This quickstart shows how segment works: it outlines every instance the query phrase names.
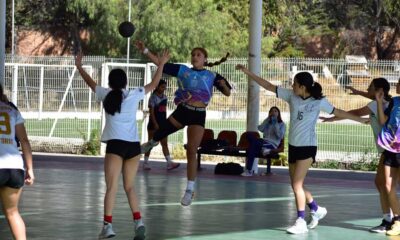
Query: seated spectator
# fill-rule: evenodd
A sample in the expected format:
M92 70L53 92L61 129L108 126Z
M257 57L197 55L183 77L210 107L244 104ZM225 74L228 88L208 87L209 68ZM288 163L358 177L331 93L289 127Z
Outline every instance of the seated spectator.
M268 117L258 126L258 130L263 133L263 138L256 138L255 136L249 135L249 147L247 150L246 164L246 168L242 176L253 176L254 173L252 169L253 169L254 159L261 154L263 156L276 152L283 138L284 138L286 129L285 124L282 120L279 108L274 106L270 108Z

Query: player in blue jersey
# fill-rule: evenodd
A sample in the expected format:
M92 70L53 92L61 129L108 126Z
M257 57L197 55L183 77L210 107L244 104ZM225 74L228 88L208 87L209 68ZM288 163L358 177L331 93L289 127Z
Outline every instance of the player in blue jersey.
M385 110L385 95L383 91L378 91L376 94L376 98L378 110L379 121L383 126L377 140L378 145L384 149L383 156L383 163L385 166L385 184L389 202L389 206L393 213L393 223L390 230L386 231L386 234L391 236L400 235L400 207L397 195L397 186L400 170L400 131L400 97L393 97L389 103L389 105ZM400 78L396 86L396 93L400 94Z
M164 68L164 73L177 78L178 82L178 88L175 93L174 102L177 106L176 110L171 114L166 122L154 133L154 137L148 142L142 145L142 152L146 152L153 147L157 145L160 140L186 126L187 126L187 134L188 140L186 153L188 162L187 169L187 176L188 180L187 187L181 201L182 206L187 206L191 204L194 194L194 187L197 174L197 161L196 154L203 136L206 116L206 108L209 103L213 93L213 87L215 87L225 95L229 96L231 91L231 87L226 79L218 73L208 70L204 67L211 67L219 64L225 61L228 55L220 61L215 63L210 63L207 61L208 53L204 48L198 47L191 50L191 61L192 67L185 66L187 65L167 63ZM136 41L136 47L154 63L158 65L159 63L156 56L152 52L147 49L142 41Z

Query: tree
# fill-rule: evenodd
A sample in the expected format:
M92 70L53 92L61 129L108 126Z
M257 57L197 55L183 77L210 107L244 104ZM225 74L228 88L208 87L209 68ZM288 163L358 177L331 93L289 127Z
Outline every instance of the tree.
M400 51L395 48L395 43L398 37L400 28L399 20L400 16L400 5L399 1L383 0L367 0L363 1L355 0L342 1L338 0L328 0L323 2L324 9L333 20L332 28L343 31L347 31L350 36L346 39L353 41L354 45L350 45L350 48L356 48L356 45L365 45L365 41L369 39L370 35L373 35L373 43L378 59L387 59L391 53ZM371 57L369 48L364 48L364 55ZM348 41L341 44L343 45L347 45ZM354 42L356 36L359 40ZM383 39L389 39L386 41Z
M169 48L173 54L173 61L186 61L192 48L196 46L202 46L209 50L209 57L220 57L229 52L234 56L242 56L246 49L248 39L247 28L243 28L240 19L235 19L234 13L238 12L241 16L248 15L241 12L246 13L248 6L240 6L247 1L240 0L231 5L226 1L220 1L206 0L202 1L188 0L173 0L169 1L159 0L132 0L132 20L137 30L131 39L142 39L148 43L149 47L157 51L164 48ZM17 7L16 24L22 27L37 29L50 37L54 37L64 41L64 53L70 53L75 36L84 31L89 33L89 39L83 43L84 49L91 54L105 55L114 57L124 55L126 42L117 32L118 24L123 21L127 20L127 15L128 0L113 0L109 1L97 0L27 0L18 2ZM132 50L131 57L141 55ZM246 10L239 11L242 7Z
M172 59L176 61L187 61L192 48L199 46L207 49L210 57L220 57L229 52L233 55L238 55L242 53L241 47L245 44L239 44L240 40L244 43L242 35L238 34L238 27L232 19L227 10L216 3L212 0L205 0L201 1L193 0L176 0L172 1L154 0L143 0L137 2L135 9L137 14L136 24L138 29L135 36L145 41L150 48L157 51L167 47L172 53Z
M118 36L117 27L118 23L122 21L127 14L120 14L128 11L124 0L111 0L107 1L97 0L27 0L23 1L16 1L15 10L15 24L21 28L34 29L41 32L49 37L53 37L62 41L63 45L62 55L71 52L72 44L75 39L80 37L80 34L85 30L89 31L89 40L84 44L84 48L91 52L98 54L114 56L119 54L123 39L114 37ZM113 39L113 45L107 40Z
M305 1L291 0L263 0L263 18L262 55L273 57L292 57L305 56L304 48L312 37L329 38L332 49L336 49L336 56L341 57L346 54L359 53L371 57L371 45L372 45L379 59L391 58L398 51L396 44L400 29L400 1L386 0L309 0ZM232 56L242 57L247 55L249 38L248 28L249 20L249 0L132 0L132 21L137 29L132 38L144 40L151 49L158 51L164 48L169 48L173 55L173 61L187 61L191 49L196 46L205 47L209 52L209 57L218 58L230 52ZM16 2L16 25L20 28L35 29L47 36L60 40L63 44L63 54L70 53L75 39L84 35L89 37L83 39L83 48L87 54L120 57L126 54L126 40L118 34L118 24L128 19L128 0L25 0ZM7 10L7 31L11 32L11 9ZM131 57L141 57L140 53L131 50ZM9 33L7 41L9 48L11 40ZM7 1L9 9L12 1ZM365 44L367 39L371 44Z

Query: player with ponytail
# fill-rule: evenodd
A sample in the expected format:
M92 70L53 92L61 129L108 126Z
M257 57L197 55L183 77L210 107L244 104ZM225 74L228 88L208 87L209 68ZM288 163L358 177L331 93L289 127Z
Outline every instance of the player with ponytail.
M288 89L276 86L268 81L257 76L242 65L237 65L236 69L240 70L250 77L267 90L276 93L276 96L289 103L290 116L289 131L289 148L288 152L289 162L289 173L292 187L296 201L297 213L297 218L295 224L287 229L287 233L296 234L305 233L317 226L319 221L327 214L326 208L319 206L314 199L310 192L304 186L304 181L311 164L315 161L317 150L316 125L320 111L335 115L341 118L346 118L363 123L368 122L368 119L364 119L336 108L326 100L322 93L322 88L320 84L316 82L312 74L308 72L300 72L295 75L293 81L292 89ZM311 218L308 227L305 219L305 209L306 203L310 209Z
M226 61L228 54L218 62L210 63L207 61L208 55L207 50L201 47L192 48L191 55L191 63L193 67L191 68L181 64L177 64L167 63L164 68L164 73L177 78L178 82L178 88L175 93L174 102L177 106L176 110L171 114L166 122L160 126L158 130L154 133L153 139L142 145L142 152L146 152L153 147L157 145L160 140L188 125L187 132L188 140L186 153L188 162L187 167L187 176L188 180L186 189L181 200L182 206L187 206L191 204L194 194L194 187L197 174L197 151L203 136L206 117L206 108L210 101L213 93L214 86L226 96L230 96L231 87L226 79L217 73L204 68L214 66ZM142 41L136 41L136 47L154 63L159 66L158 59L145 45Z
M155 89L161 78L164 65L169 60L169 53L165 51L157 58L160 63L156 72L151 82L145 86L132 89L126 89L127 83L127 74L121 69L113 69L109 75L109 88L105 88L97 84L86 72L82 66L82 54L80 53L76 57L75 64L77 69L85 82L95 93L98 101L101 101L105 110L105 126L101 137L101 141L107 144L104 166L106 189L104 200L104 213L103 226L99 236L100 239L113 237L116 235L112 227L112 215L119 182L119 177L122 172L124 189L132 212L135 234L134 240L141 240L145 238L145 228L141 216L138 197L134 189L134 182L139 164L140 156L140 144L138 136L136 117L136 112L140 101L144 99L145 95Z

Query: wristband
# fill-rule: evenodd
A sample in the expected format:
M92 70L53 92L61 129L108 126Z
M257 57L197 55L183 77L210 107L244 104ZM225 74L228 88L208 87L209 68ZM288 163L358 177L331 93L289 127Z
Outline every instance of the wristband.
M143 51L143 55L144 53L146 55L149 51L148 47L147 49L146 47Z

